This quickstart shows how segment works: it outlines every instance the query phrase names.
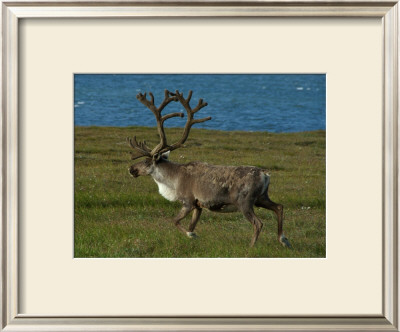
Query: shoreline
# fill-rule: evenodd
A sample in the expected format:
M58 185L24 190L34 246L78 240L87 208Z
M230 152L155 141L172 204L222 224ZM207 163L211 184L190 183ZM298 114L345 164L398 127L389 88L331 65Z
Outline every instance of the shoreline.
M277 132L257 130L250 130L252 131L236 129L238 130L223 130L204 128L200 128L192 127L190 131L205 131L221 133L256 133L260 134L260 133L277 135L282 134L296 134L319 133L326 133L326 129L319 129L307 131L299 131L281 132ZM78 128L85 129L83 128L90 129L113 129L130 130L134 129L145 130L153 129L154 131L158 129L154 126L99 126L95 125L87 126L74 125L74 129ZM171 130L176 130L183 129L183 127L164 127L166 131Z

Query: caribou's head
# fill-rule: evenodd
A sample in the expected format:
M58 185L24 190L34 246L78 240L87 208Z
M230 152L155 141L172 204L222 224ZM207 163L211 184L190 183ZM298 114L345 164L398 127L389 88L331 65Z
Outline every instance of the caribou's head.
M149 158L146 158L146 159L140 162L134 164L130 166L129 171L129 172L134 178L141 176L149 175L154 171L154 167L153 160Z
M136 137L132 139L128 137L127 140L133 150L131 159L134 160L145 157L145 160L132 165L129 169L130 174L134 177L148 175L152 174L159 163L164 162L168 159L169 152L174 150L182 146L188 137L192 125L210 120L212 117L208 117L200 119L194 119L194 114L207 105L201 98L196 106L193 110L189 104L192 95L192 91L189 91L188 98L184 99L183 94L178 91L174 93L165 90L165 95L164 100L159 107L155 107L153 94L150 91L150 100L147 99L145 94L140 93L136 96L139 101L152 111L155 116L157 123L157 128L160 139L160 143L152 149L147 146L146 141L137 142ZM171 145L167 145L167 140L164 129L164 122L168 119L174 117L182 117L185 115L180 112L161 115L162 110L172 101L179 101L185 109L187 113L187 121L181 139L177 142Z
M168 160L169 152L170 151L167 152L162 154L159 158L155 159L151 158L148 157L141 161L130 166L129 171L129 172L132 176L136 178L136 177L150 175L154 172L156 165L157 165L162 162L166 162Z

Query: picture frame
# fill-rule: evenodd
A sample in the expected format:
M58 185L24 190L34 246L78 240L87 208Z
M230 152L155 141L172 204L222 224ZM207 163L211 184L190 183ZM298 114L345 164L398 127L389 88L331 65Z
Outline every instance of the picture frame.
M399 330L398 283L398 98L398 6L396 1L279 1L224 1L220 0L196 2L184 1L100 1L7 1L2 1L2 103L2 182L1 273L1 285L2 309L0 313L3 331L86 331L93 330L106 331L173 330L177 331L214 330L239 331L243 330L288 331L297 330L344 331L367 330L382 331ZM65 316L61 317L47 316L27 316L19 312L19 259L18 255L19 233L19 186L18 143L20 138L18 117L19 91L18 69L19 65L19 22L25 18L107 18L140 17L306 17L313 18L350 17L359 18L372 17L381 18L384 44L382 48L384 62L382 66L384 102L382 106L383 128L382 184L383 198L382 206L383 248L382 268L383 290L382 316L361 316L323 317L310 315L299 317L261 317L257 316L215 317L127 317L110 316L88 317Z

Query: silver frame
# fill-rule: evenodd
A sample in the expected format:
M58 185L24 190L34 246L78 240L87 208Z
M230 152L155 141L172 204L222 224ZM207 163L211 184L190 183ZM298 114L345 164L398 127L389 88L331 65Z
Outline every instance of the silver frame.
M1 236L1 256L0 291L2 304L0 314L2 331L137 331L141 330L160 331L164 330L185 331L212 330L231 331L316 331L399 331L398 274L398 122L398 98L399 88L398 55L399 45L398 8L397 1L361 0L322 0L318 1L304 0L208 0L204 1L176 0L102 0L98 1L82 0L2 0L2 38L1 67L2 87L0 96L2 108L1 126L2 166L1 178L2 192L1 209L2 213ZM28 317L18 313L18 21L23 18L94 17L174 17L376 17L382 19L383 46L384 61L382 68L384 78L383 93L383 173L382 177L383 195L383 282L383 299L381 316L335 317L220 317L196 317L192 318L178 317L131 318L105 317L88 318L78 317Z

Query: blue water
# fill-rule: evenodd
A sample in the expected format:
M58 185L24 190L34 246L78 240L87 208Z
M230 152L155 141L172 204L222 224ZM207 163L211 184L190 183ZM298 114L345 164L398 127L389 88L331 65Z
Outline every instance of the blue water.
M191 103L192 109L196 106L199 99L203 98L209 105L196 113L196 118L212 116L212 120L196 125L194 127L212 129L281 132L297 132L326 129L326 75L292 74L268 75L258 74L130 74L75 74L74 79L74 96L75 126L156 126L153 114L135 98L139 92L152 91L155 98L155 104L159 105L163 101L165 88L171 91L180 90L186 97L189 90L194 90ZM182 127L186 120L179 118L172 118L165 122L165 127ZM184 111L180 103L171 103L164 109L163 114L171 112Z

